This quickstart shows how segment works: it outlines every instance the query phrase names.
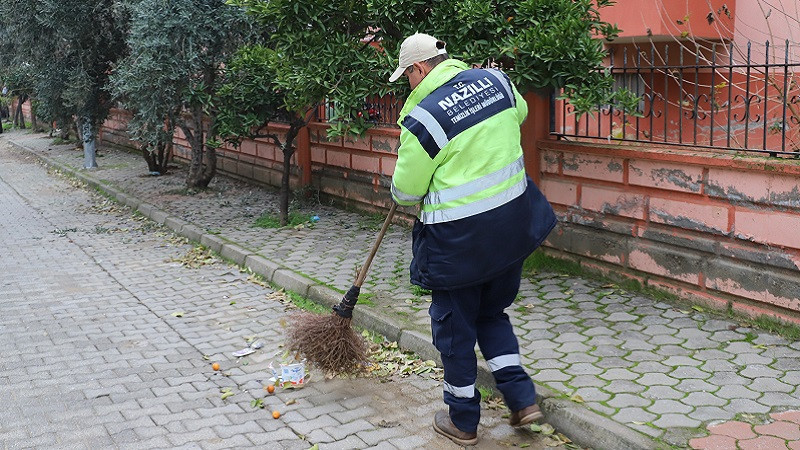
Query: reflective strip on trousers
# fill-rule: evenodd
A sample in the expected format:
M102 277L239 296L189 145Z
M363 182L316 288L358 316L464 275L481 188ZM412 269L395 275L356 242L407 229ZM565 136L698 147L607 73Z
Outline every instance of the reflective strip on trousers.
M503 205L517 198L525 192L527 185L527 180L523 177L520 181L507 189L493 196L467 204L447 209L430 211L423 211L420 215L420 220L425 224L431 224L447 222L469 217L485 212Z
M487 361L488 366L493 373L504 368L514 366L521 366L520 355L518 354L507 354L498 356Z
M461 387L457 387L450 384L445 381L444 384L444 391L449 393L458 398L474 398L475 384L467 386Z

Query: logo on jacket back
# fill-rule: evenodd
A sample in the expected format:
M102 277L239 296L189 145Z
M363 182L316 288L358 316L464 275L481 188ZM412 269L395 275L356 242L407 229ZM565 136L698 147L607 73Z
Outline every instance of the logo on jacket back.
M511 86L506 84L507 80L501 72L490 69L469 69L461 72L452 79L449 84L445 84L436 89L414 107L410 113L403 119L402 126L416 136L419 142L431 158L434 158L443 147L462 132L482 122L507 109L515 107Z
M436 103L449 117L453 125L470 115L477 113L485 107L505 98L505 96L492 81L486 76L467 84L462 81L460 81L451 86L455 91Z

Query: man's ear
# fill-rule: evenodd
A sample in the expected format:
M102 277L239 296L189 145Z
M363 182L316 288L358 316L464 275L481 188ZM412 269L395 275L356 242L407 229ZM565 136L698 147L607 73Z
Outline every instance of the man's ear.
M421 62L415 62L414 64L413 62L413 67L423 75L427 75L428 72L430 72L430 68L425 63Z

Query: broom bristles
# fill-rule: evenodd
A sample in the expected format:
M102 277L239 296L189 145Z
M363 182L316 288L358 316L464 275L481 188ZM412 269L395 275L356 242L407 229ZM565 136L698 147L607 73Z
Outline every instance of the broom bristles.
M305 312L294 315L291 319L291 326L288 334L287 345L289 350L303 355L310 364L330 374L337 374L354 375L363 371L368 360L367 353L367 347L362 336L353 330L350 323L352 319L342 317L334 312L326 316Z

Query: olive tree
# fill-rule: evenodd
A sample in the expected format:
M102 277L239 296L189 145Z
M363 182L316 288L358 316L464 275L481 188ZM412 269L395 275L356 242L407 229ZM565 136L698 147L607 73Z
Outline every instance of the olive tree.
M10 103L14 97L17 101L17 107L8 115L15 127L25 128L25 122L22 113L22 106L33 94L35 81L34 76L36 72L33 64L31 50L37 46L33 39L34 34L27 23L31 15L36 9L28 2L17 2L9 0L0 0L0 81L2 85L4 100Z
M188 187L206 188L216 173L216 146L212 130L215 114L215 94L218 89L223 62L243 41L250 33L250 26L243 10L225 4L223 0L139 0L130 5L131 23L127 42L131 53L117 65L112 80L113 90L122 105L134 114L128 128L132 138L140 143L144 157L151 172L165 173L175 130L179 129L188 141L191 151L189 172L186 182Z
M108 78L113 63L124 54L126 21L119 2L112 0L1 0L0 5L0 19L7 30L3 64L30 71L33 78L32 95L35 99L37 108L49 119L63 119L67 116L75 116L79 121L84 149L84 168L96 167L96 139L98 126L105 120L111 105L111 98L108 88Z
M69 108L78 119L84 150L84 168L96 167L96 144L98 127L105 119L112 105L111 95L108 86L108 79L114 62L124 55L126 49L124 38L127 22L119 3L114 0L39 0L40 10L35 20L38 27L48 31L52 38L53 54L47 55L51 60L37 65L38 72L48 87L63 81L64 90L45 98L37 96L39 102L50 102L54 111Z

